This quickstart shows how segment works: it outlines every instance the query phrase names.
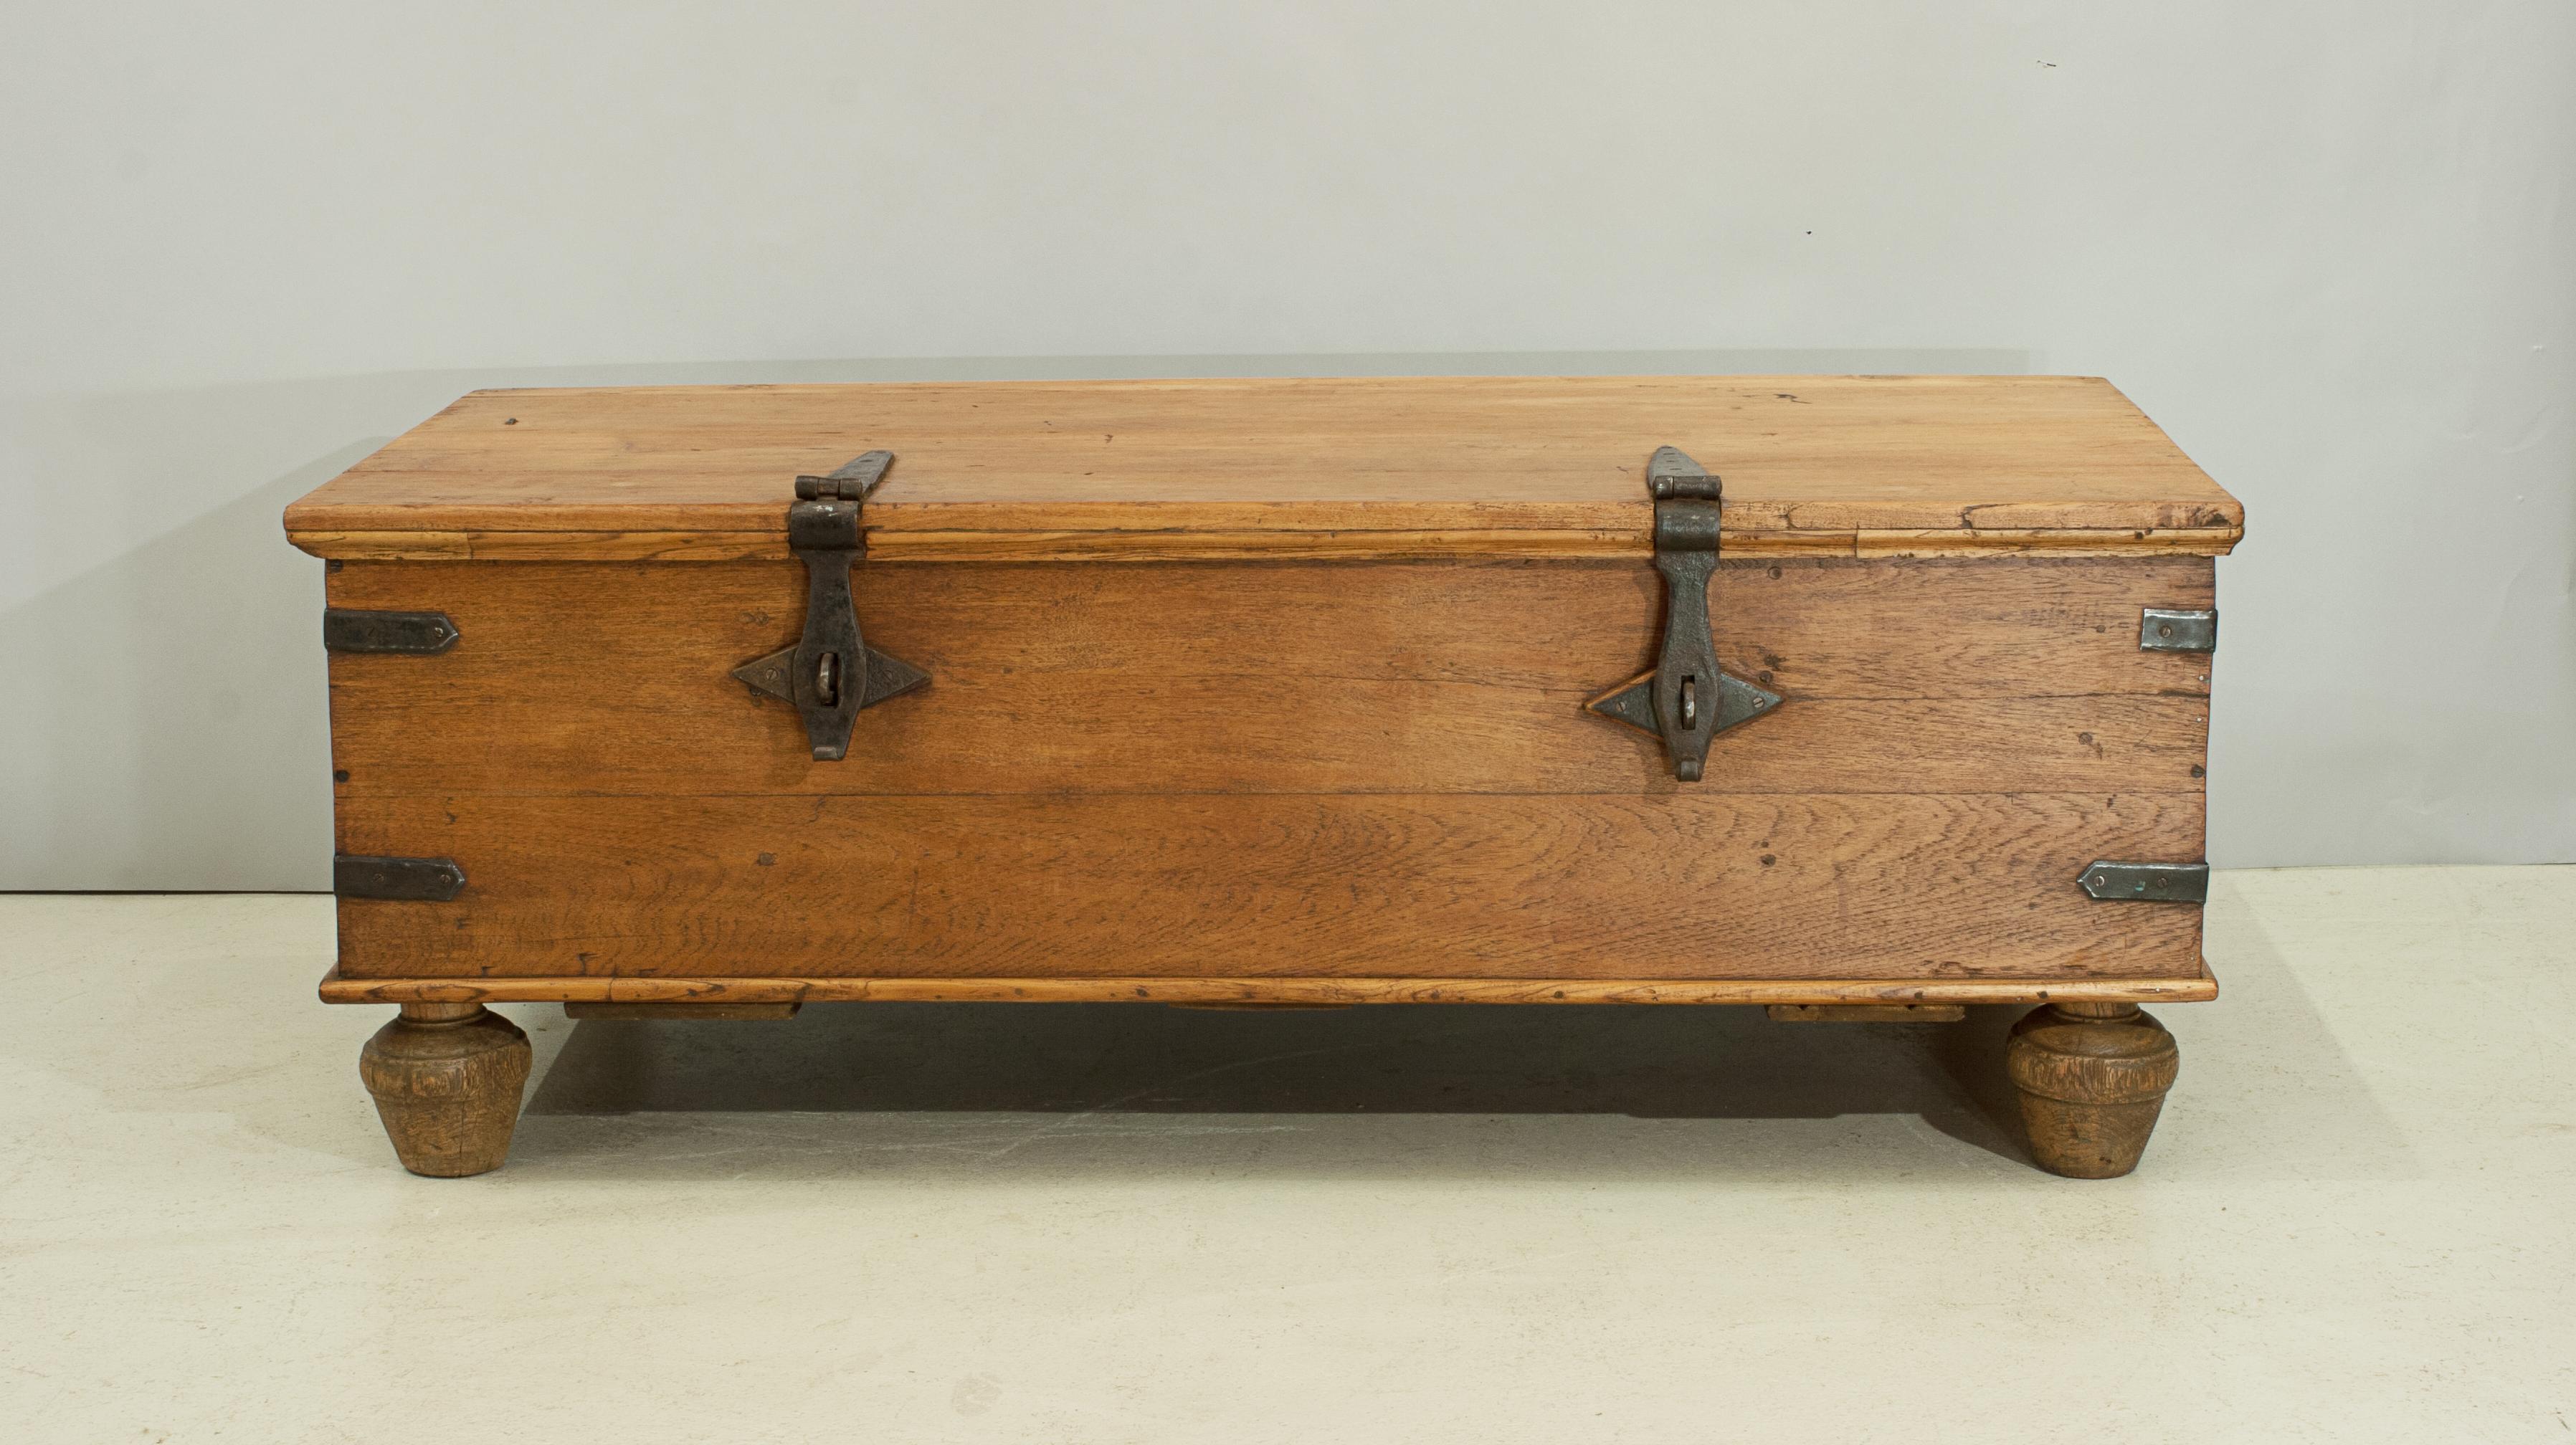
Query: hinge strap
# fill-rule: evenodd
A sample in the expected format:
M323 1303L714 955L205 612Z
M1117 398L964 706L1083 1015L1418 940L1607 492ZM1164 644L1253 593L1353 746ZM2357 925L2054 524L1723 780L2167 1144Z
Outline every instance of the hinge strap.
M789 675L815 761L842 760L864 697L864 644L852 589L851 569L862 553L860 514L865 497L882 478L893 458L889 451L870 451L824 477L798 476L787 522L789 545L808 572L808 603L802 637Z
M1720 673L1714 651L1708 590L1719 555L1722 482L1676 448L1664 445L1652 455L1647 480L1654 502L1654 565L1666 582L1666 602L1662 640L1652 690L1653 713L1677 781L1698 781L1702 777L1715 714Z

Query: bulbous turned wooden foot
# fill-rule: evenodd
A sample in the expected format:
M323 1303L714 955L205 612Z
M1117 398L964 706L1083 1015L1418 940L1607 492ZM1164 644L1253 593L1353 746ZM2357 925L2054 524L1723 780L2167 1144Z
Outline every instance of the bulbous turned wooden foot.
M498 1168L507 1154L531 1065L531 1047L522 1029L478 1004L411 1003L371 1038L362 1049L360 1071L402 1165L413 1173L433 1177L468 1177Z
M2137 1166L2178 1070L2178 1048L2166 1028L2133 1004L2068 1002L2043 1005L2019 1020L2008 1035L2006 1066L2018 1093L2035 1162L2052 1173L2079 1178L2111 1178L2128 1174Z

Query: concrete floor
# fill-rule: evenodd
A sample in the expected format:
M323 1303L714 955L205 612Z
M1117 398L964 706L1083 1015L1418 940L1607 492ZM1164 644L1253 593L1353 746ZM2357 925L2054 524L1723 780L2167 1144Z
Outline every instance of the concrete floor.
M2141 1172L2122 1182L2058 1181L2024 1162L2000 1076L2001 1009L1954 1027L1771 1025L1752 1010L1423 1008L1261 1015L1122 1006L820 1005L792 1023L567 1023L553 1007L510 1007L537 1044L537 1072L510 1166L474 1181L421 1181L397 1169L354 1074L356 1048L387 1010L323 1008L311 992L331 953L324 898L0 896L0 1434L26 1441L1523 1441L2576 1440L2576 988L2568 968L2576 868L2344 870L2221 875L2208 922L2222 1001L2161 1010L2183 1045L2183 1076Z

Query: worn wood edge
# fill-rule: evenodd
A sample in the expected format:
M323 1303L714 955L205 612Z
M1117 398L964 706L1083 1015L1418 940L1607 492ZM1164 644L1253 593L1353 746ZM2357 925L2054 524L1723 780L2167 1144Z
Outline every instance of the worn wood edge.
M1998 553L2042 553L2050 556L2171 555L2225 556L2242 537L2242 527L2113 530L2087 529L1862 530L1854 533L1854 556L1927 558L1992 555ZM1758 545L1735 549L1741 552L1759 553Z
M1904 1003L1900 1004L1844 1004L1830 1005L1772 1004L1765 1006L1768 1017L1775 1022L1875 1023L1880 1022L1958 1022L1964 1019L1966 1005L1957 1003Z
M567 1018L637 1020L687 1019L732 1021L751 1020L783 1021L794 1017L804 1005L796 1001L623 1001L567 1000L562 1004Z
M1426 559L1452 557L1640 558L1651 555L1651 538L1645 530L1511 529L1475 530L1396 529L1066 530L1020 532L999 530L900 530L870 528L865 542L870 561L1039 562L1078 560L1194 561L1373 559Z
M1453 557L1640 558L1651 554L1650 536L1644 531L1507 529L1468 531L1339 529L1031 531L868 529L867 557L884 562L1234 561L1357 558L1388 560ZM330 560L735 561L789 559L782 531L289 530L288 541L302 551ZM1930 558L2033 554L2056 557L2226 555L2242 537L2242 527L2151 529L2058 529L1754 530L1721 533L1721 553L1731 557L1817 557Z
M471 556L470 534L460 531L299 531L290 529L286 535L291 545L314 556L338 560L460 560Z
M2157 978L1921 980L1542 980L1350 978L604 978L600 977L363 979L347 977L335 969L321 980L320 999L333 1004L396 1004L410 1002L783 1002L908 1001L1405 1004L1440 1003L1815 1005L1887 1003L2028 1004L2067 1000L2176 1003L2214 1000L2218 984L2205 968L2197 977Z

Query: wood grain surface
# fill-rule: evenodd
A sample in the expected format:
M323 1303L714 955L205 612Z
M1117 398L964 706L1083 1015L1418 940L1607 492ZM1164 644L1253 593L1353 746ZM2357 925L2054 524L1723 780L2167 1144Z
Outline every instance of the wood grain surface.
M2198 794L1753 795L1694 790L1667 796L965 796L509 797L427 794L343 800L337 827L343 853L452 856L466 869L468 887L451 903L340 901L341 971L352 978L450 976L1319 976L1658 979L2188 977L2198 972L2198 907L2094 902L2073 881L2091 858L2197 858L2204 815Z
M1640 472L1655 445L1676 444L1725 478L1727 545L1739 554L1931 555L1981 549L2224 553L2242 531L2242 510L2106 381L2068 377L1667 377L1655 378L1370 378L584 389L476 392L288 509L289 537L312 552L339 557L771 557L793 478L882 446L899 459L866 511L870 551L882 560L1036 560L1082 556L1245 557L1276 547L1302 556L1643 555L1651 518Z
M861 713L848 761L813 763L794 710L731 679L732 666L795 641L805 593L797 563L666 568L648 564L347 563L328 579L334 606L446 612L462 638L438 658L336 655L330 661L334 761L343 806L410 796L1260 793L1677 793L1654 739L1582 712L1583 700L1650 665L1660 586L1645 563L935 566L857 570L867 640L931 672L928 689ZM2208 717L2206 656L2138 650L2140 608L2210 606L2212 563L2183 559L1727 563L1713 601L1720 660L1788 699L1782 711L1719 737L1701 793L2198 793Z
M1643 517L1634 529L1607 531L1517 529L1488 531L1316 530L869 531L869 557L876 562L973 562L1468 559L1499 557L1562 559L1639 558L1650 553ZM336 560L679 561L785 560L792 556L781 532L607 532L474 530L405 532L299 531L289 537L296 547ZM2241 528L2039 529L1726 530L1726 552L1739 557L2216 556L2232 550Z
M334 1004L383 1004L430 1000L488 1003L629 1000L641 1002L1117 1002L1155 1004L1458 1004L1924 1005L2045 1003L2055 999L2187 1002L2216 998L2217 982L2196 964L2190 973L2168 978L1995 979L1910 981L1836 979L1726 980L1367 978L1143 978L665 977L635 978L588 977L352 978L335 969L320 984L320 998Z

